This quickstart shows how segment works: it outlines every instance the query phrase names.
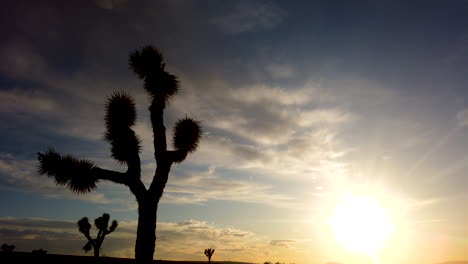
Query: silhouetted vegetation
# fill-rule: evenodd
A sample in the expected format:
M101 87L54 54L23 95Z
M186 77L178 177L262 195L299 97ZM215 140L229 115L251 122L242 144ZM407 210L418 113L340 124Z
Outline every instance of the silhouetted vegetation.
M172 164L182 162L189 154L197 149L202 133L199 121L187 117L176 122L173 135L173 142L174 150L167 150L166 133L163 115L166 105L177 94L179 87L179 82L176 77L165 70L165 65L162 54L155 48L151 46L146 46L141 49L130 53L129 66L144 83L144 88L149 96L150 104L149 108L153 134L154 155L157 165L150 187L147 189L141 180L141 169L139 153L140 149L140 141L133 130L136 120L135 99L125 92L116 92L107 99L105 122L106 129L105 140L110 143L112 157L119 162L127 165L127 171L123 173L100 168L94 163L88 160L78 159L71 155L62 155L51 148L46 153L38 153L39 169L40 173L54 179L57 185L62 185L77 193L86 193L95 189L97 183L101 180L107 180L128 186L138 202L138 221L137 236L135 248L135 257L138 263L150 263L153 258L156 240L156 212L165 187Z
M94 249L94 256L99 257L101 247L106 235L110 234L110 233L114 232L118 225L116 220L112 221L111 227L108 226L110 217L109 214L104 213L103 216L99 217L95 220L95 227L99 230L97 235L95 239L91 239L90 232L91 225L89 222L87 217L82 218L77 222L80 232L84 234L88 241L82 249L86 252L91 251L89 250Z
M1 248L2 252L8 253L10 252L14 252L12 251L16 248L15 247L14 245L10 245L5 243L3 244L2 244Z
M68 255L46 254L39 257L35 255L30 252L12 252L7 254L0 251L0 263L11 264L21 264L23 263L28 264L35 263L58 264L87 264L85 263L94 264L132 264L137 263L135 259L124 258L106 257L101 257L97 259L92 256L76 256ZM178 261L158 260L154 260L150 263L155 264L205 264L205 261ZM220 262L215 262L221 264L251 264L253 263L239 262L224 261Z
M38 254L39 256L47 254L47 250L43 250L41 247L40 249L34 250L33 249L32 254L37 256Z
M208 257L208 261L209 263L211 262L211 258L215 251L215 249L207 248L209 249L205 249L204 254Z

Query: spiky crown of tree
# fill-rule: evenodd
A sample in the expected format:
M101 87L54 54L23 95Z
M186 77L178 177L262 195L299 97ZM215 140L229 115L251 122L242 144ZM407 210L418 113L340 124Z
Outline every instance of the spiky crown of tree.
M215 249L209 248L207 249L205 249L204 253L207 257L211 258L212 254L213 255L215 251Z
M179 91L179 82L176 76L165 71L165 63L162 54L155 48L151 46L145 46L140 50L136 50L131 53L129 61L130 67L138 77L144 81L144 87L153 99L164 99L167 103Z
M135 124L137 116L134 98L124 91L116 91L107 99L105 121L106 130L104 138L111 146L112 157L119 162L132 166L131 161L139 163L139 153L141 149L141 142L132 128ZM110 171L99 168L91 161L84 159L80 160L70 155L61 155L52 148L43 153L38 153L39 164L38 169L39 173L54 179L57 185L63 185L77 193L86 193L93 190L100 179L110 180L128 185L125 178ZM144 87L148 94L151 102L149 109L153 112L162 111L167 103L176 95L179 89L179 82L176 76L169 73L165 70L165 65L162 54L152 46L145 46L138 50L133 51L130 55L129 66L139 78L144 81ZM199 121L186 117L176 122L172 136L174 151L168 152L172 162L179 163L185 160L186 156L197 149L203 132ZM163 125L161 120L155 120L152 117L155 151L158 152L158 143L164 141L165 149L165 136L154 126Z

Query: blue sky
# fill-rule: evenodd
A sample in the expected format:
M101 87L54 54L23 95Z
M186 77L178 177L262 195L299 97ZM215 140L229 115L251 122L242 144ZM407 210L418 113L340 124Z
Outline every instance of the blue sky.
M202 121L205 134L198 151L181 164L174 166L158 214L158 245L156 258L204 260L203 248L217 248L213 260L274 261L302 263L311 262L373 263L368 257L347 252L334 243L325 224L337 202L346 190L357 194L374 196L384 205L399 229L380 252L382 263L430 263L468 259L468 232L465 213L468 160L468 2L462 0L440 1L296 1L148 1L98 0L86 2L7 2L0 12L2 39L0 43L0 231L2 242L15 243L20 252L42 247L60 254L80 254L82 239L73 225L82 217L95 218L105 212L121 222L122 231L109 237L102 252L111 256L133 256L136 204L130 192L122 186L101 181L96 192L80 196L54 185L53 181L36 173L36 153L52 146L58 151L93 160L106 169L125 170L110 158L110 146L103 141L105 100L115 90L126 90L136 98L138 107L137 133L143 141L142 162L146 184L155 167L152 152L147 100L141 83L128 69L128 52L147 44L156 45L164 54L168 70L180 77L181 91L165 112L165 122L169 134L173 123L186 114Z

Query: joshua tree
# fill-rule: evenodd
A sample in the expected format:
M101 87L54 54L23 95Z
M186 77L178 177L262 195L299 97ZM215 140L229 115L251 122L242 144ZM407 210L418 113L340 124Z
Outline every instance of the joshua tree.
M208 261L209 263L211 262L211 258L215 251L215 249L207 248L209 249L205 249L204 254L208 257Z
M180 163L186 158L188 154L196 150L202 134L199 122L187 117L176 122L173 134L173 142L174 150L168 150L166 142L166 131L163 120L163 115L166 104L178 93L179 83L176 77L166 71L162 55L157 49L151 46L146 46L141 49L130 53L129 66L144 83L144 88L148 94L150 103L149 109L153 135L154 155L157 165L151 184L147 189L141 180L141 169L139 153L140 149L140 141L132 129L136 120L135 102L131 96L124 92L116 92L107 99L105 122L106 127L105 140L110 143L112 156L117 161L126 165L128 169L123 173L100 168L90 160L80 160L70 155L62 155L50 148L46 153L38 153L39 172L53 178L58 185L64 185L76 193L86 193L96 188L96 184L101 180L107 180L128 186L136 198L139 213L135 251L135 256L137 263L150 263L153 258L156 240L156 217L157 208L167 182L170 169L173 163Z
M113 232L117 228L118 224L116 220L113 220L111 226L108 226L110 217L109 214L104 213L103 216L99 217L95 220L95 226L99 231L97 235L96 239L92 239L90 235L90 231L91 225L89 222L87 217L82 218L77 222L80 232L84 234L88 241L82 249L86 252L90 251L93 247L94 251L94 257L99 257L100 249L103 242L105 238L105 236Z

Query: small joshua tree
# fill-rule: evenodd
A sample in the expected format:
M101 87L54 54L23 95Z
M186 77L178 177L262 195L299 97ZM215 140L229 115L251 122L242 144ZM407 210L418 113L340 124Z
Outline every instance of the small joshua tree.
M133 129L136 122L136 109L134 99L125 92L116 92L108 98L106 109L105 122L106 129L105 140L110 143L113 158L127 167L127 172L120 172L103 169L99 167L94 163L85 159L80 160L71 155L62 155L51 148L46 153L38 153L39 173L54 179L57 185L62 185L77 193L86 193L95 189L98 182L102 180L106 180L127 186L135 197L138 204L138 223L135 247L135 259L138 264L147 264L152 263L156 242L156 217L157 208L167 182L171 166L175 163L181 163L188 155L197 149L202 133L199 121L187 117L176 122L173 134L173 150L167 149L166 136L166 129L164 125L164 111L166 106L177 93L179 88L179 82L176 77L165 70L165 65L161 52L152 46L146 46L130 54L129 65L133 71L144 83L144 88L148 94L150 104L149 109L153 135L154 155L157 165L151 184L147 189L141 179L141 168L140 155L141 143Z
M208 257L208 261L209 263L211 262L211 258L215 251L215 249L207 248L209 249L205 249L204 254Z
M110 217L109 214L104 213L103 216L99 217L95 220L95 227L99 230L96 238L92 239L90 235L91 224L89 222L87 217L82 218L77 222L80 232L84 234L88 241L82 249L86 252L91 251L89 250L94 249L94 257L99 257L101 247L106 235L110 234L117 228L118 224L116 220L112 221L110 228L108 225Z

